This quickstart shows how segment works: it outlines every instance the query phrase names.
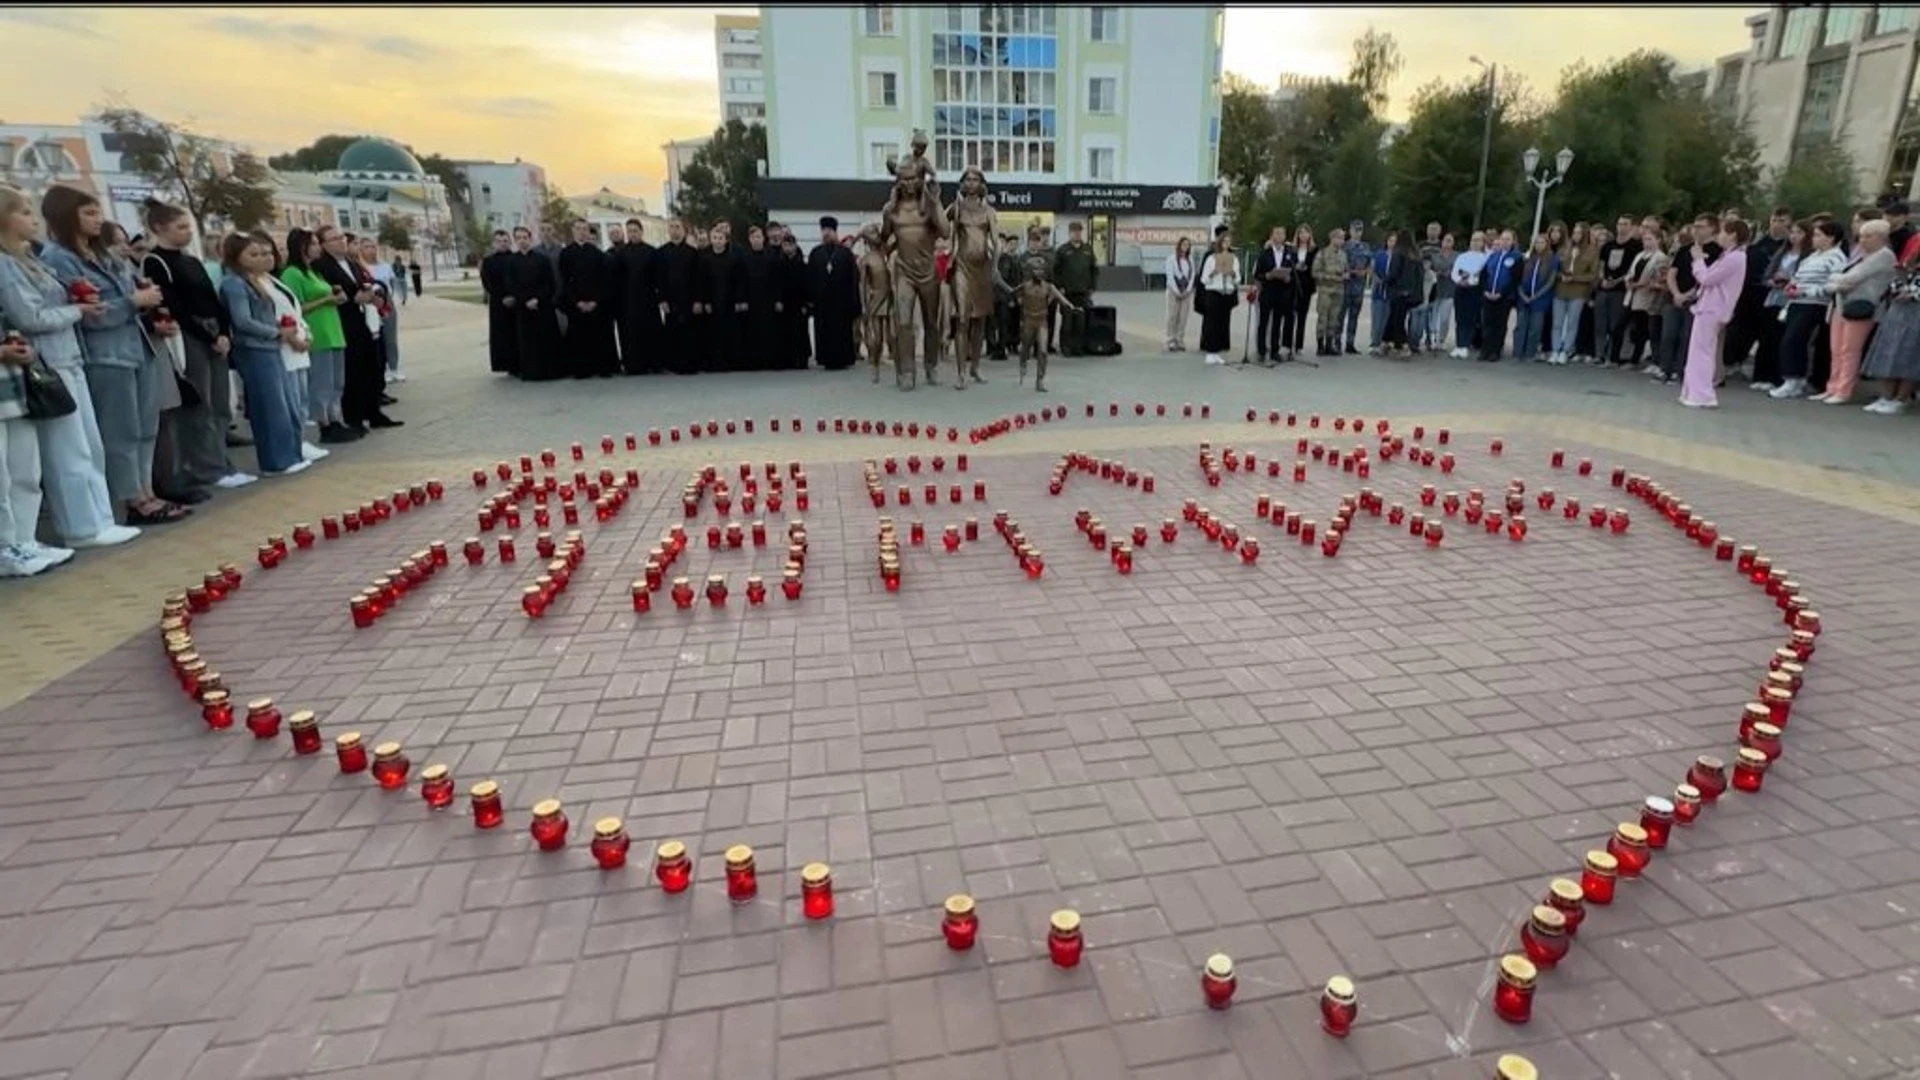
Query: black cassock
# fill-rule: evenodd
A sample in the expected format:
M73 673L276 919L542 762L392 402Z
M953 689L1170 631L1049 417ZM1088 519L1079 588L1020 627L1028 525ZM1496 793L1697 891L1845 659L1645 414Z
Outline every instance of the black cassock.
M657 297L669 309L662 321L660 340L660 359L665 369L677 374L696 374L699 370L699 351L695 333L696 325L692 307L697 294L698 254L690 244L670 242L656 250L654 257L654 285Z
M542 381L560 377L562 372L559 367L560 331L554 308L557 285L553 262L546 254L536 251L513 254L507 265L507 282L516 301L518 328L519 375L523 380Z
M739 294L739 255L731 246L718 252L709 247L699 250L694 278L694 298L705 310L694 318L694 333L699 371L724 372L741 370L739 341L742 313L736 312L735 306L745 302L745 297Z
M661 327L655 278L656 247L644 242L623 244L615 256L613 266L618 298L618 326L622 365L627 374L654 374L661 370Z
M838 242L816 246L808 256L809 283L812 297L815 353L823 369L840 370L851 367L856 359L854 332L860 309L856 262L851 252Z
M502 302L513 294L507 280L509 266L514 256L509 250L490 253L481 261L480 274L488 311L488 336L490 368L493 372L517 375L519 371L518 327L516 309Z
M566 338L567 372L577 378L616 374L618 368L611 307L616 297L610 286L609 256L595 245L576 243L565 246L559 255L560 292L567 321ZM583 310L582 304L593 304L592 310Z
M743 370L772 370L786 367L785 340L782 332L786 299L787 268L785 259L776 249L764 249L760 251L744 250L737 263L736 281L740 287L738 295L747 302L747 311L742 314L741 347L738 366Z
M809 302L807 283L807 267L804 259L796 250L791 256L782 253L783 303L784 309L781 314L782 358L786 368L803 370L808 367L811 349L807 326L807 306Z

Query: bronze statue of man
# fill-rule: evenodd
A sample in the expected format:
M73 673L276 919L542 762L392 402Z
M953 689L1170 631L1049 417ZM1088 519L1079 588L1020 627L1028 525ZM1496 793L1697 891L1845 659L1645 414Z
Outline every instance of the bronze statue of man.
M998 227L996 211L986 201L987 185L983 171L970 165L963 171L959 184L959 195L947 213L952 236L953 255L951 283L958 323L956 347L957 389L964 389L969 379L978 384L986 381L978 374L987 321L994 316L995 298L994 281Z
M861 303L860 334L872 372L872 381L878 385L883 356L888 352L893 334L892 307L892 280L887 258L882 249L879 225L869 224L863 227L860 235L862 251L857 262L859 289Z
M926 377L930 385L937 384L937 368L941 347L941 321L940 286L934 260L936 242L947 234L947 223L938 206L930 201L927 186L930 170L923 155L898 162L892 195L882 213L880 225L883 249L887 252L891 278L894 339L893 356L899 390L914 390L915 324L917 318L924 346Z

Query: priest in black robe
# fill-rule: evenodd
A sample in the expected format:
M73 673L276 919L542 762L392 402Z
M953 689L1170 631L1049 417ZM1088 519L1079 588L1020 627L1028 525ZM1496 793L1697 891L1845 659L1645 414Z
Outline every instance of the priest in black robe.
M698 350L694 332L697 265L698 254L688 240L686 222L676 219L669 223L669 241L655 252L653 262L655 291L661 320L660 361L664 369L683 376L698 373Z
M567 371L575 378L610 377L618 372L618 363L611 310L614 294L610 288L609 257L594 241L591 225L582 219L572 222L572 241L560 253L558 263L562 309L567 317L566 334Z
M855 328L860 312L858 273L855 257L839 241L837 219L830 216L820 219L821 241L809 254L808 267L814 329L814 352L824 370L843 370L850 368L856 360Z
M615 252L612 268L618 301L617 325L623 369L628 375L657 374L662 370L660 301L655 280L655 247L644 239L643 223L630 218L626 224L626 240Z
M740 367L744 370L777 370L787 366L786 341L783 331L786 302L787 266L778 248L768 247L766 232L758 225L747 228L748 247L739 257L736 279L747 307L742 315Z
M491 372L519 376L518 321L514 298L508 282L509 266L516 257L511 249L511 238L505 230L495 230L492 237L493 249L480 263L480 277L488 311L488 341Z
M533 248L531 231L520 225L513 230L515 250L507 267L506 282L518 311L518 345L520 378L529 381L542 381L560 377L560 332L556 312L558 285L553 261L545 254Z
M739 295L737 276L739 257L730 242L730 225L723 221L714 223L708 231L709 245L699 251L694 278L695 322L694 334L700 371L725 372L739 370L739 333L746 308L745 296Z

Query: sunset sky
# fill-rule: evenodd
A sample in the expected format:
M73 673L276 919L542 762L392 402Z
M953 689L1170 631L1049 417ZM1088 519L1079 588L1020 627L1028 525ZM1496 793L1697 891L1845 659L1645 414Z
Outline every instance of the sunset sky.
M0 8L8 56L0 73L0 122L69 123L116 91L145 111L275 153L331 132L369 132L407 142L424 154L539 162L569 194L606 186L656 202L663 173L662 142L707 133L718 121L712 17L719 12L753 13L753 7L515 8L422 8L379 6L343 8ZM1564 6L1532 8L1228 8L1226 68L1270 85L1279 74L1339 75L1353 37L1371 24L1395 33L1408 60L1389 110L1400 116L1412 91L1430 79L1472 76L1471 53L1518 71L1539 91L1551 91L1561 67L1579 57L1601 59L1644 47L1661 48L1692 67L1746 46L1745 8L1616 9Z

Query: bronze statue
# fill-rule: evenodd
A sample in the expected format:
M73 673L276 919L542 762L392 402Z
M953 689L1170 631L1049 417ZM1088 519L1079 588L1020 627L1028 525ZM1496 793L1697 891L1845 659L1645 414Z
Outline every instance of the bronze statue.
M887 353L892 332L892 287L888 262L882 247L879 225L867 224L860 232L862 251L857 262L859 289L861 301L860 336L872 368L872 381L878 385L883 356Z
M936 242L946 235L946 220L930 193L931 169L924 156L925 136L915 133L916 156L896 163L893 191L881 215L881 244L887 253L891 280L894 339L893 355L899 389L914 389L915 325L916 317L924 344L927 382L937 385L937 368L941 346L941 291L934 260Z
M983 171L970 165L962 172L957 199L947 212L953 247L951 286L957 328L955 349L957 389L964 389L968 381L984 383L978 369L988 319L994 316L998 225L996 211L986 202L987 186Z

